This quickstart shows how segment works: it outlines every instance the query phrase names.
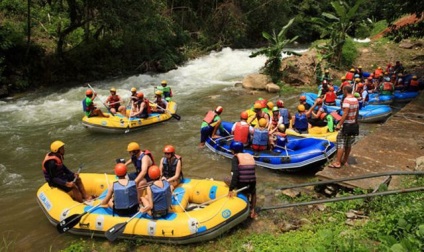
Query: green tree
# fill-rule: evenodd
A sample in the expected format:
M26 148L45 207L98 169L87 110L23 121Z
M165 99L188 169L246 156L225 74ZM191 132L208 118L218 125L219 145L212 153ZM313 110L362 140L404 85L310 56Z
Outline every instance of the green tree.
M331 63L335 64L336 66L340 66L342 62L342 54L343 46L346 40L347 34L349 30L353 24L353 19L359 7L365 0L357 0L354 6L350 7L346 2L342 1L336 1L330 2L335 11L335 14L329 13L326 12L322 13L323 18L314 18L313 21L317 23L321 26L321 38L329 38L328 42L323 46L318 47L322 54L324 59L329 59Z
M285 50L285 47L289 44L294 42L298 37L298 35L291 39L286 39L286 34L289 28L292 24L294 20L294 17L284 26L277 35L274 30L272 35L268 34L270 33L264 32L262 33L263 37L269 42L269 46L261 49L251 54L249 57L255 57L259 55L264 55L268 58L263 68L262 67L262 72L267 75L269 75L274 83L280 83L284 72L281 71L282 53L289 55L299 55L295 52L290 50Z

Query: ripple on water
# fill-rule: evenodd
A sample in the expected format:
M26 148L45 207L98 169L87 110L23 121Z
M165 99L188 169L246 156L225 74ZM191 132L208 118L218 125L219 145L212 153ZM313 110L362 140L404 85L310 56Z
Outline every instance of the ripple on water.
M2 181L1 186L1 191L6 193L9 189L10 192L16 192L17 189L21 188L25 181L25 180L22 175L16 173L12 173L8 171L6 166L2 164L0 164L0 180Z

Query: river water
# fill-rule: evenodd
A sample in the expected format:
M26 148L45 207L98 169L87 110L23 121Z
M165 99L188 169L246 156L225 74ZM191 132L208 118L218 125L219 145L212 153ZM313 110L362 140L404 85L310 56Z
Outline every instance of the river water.
M177 114L183 118L179 121L172 118L168 121L154 126L126 134L97 134L88 132L81 124L82 112L81 101L85 94L84 82L80 86L40 90L16 99L0 101L0 186L1 198L0 217L2 241L0 247L15 251L57 251L79 237L69 234L58 234L54 226L49 223L36 201L36 191L44 182L41 167L41 163L53 140L62 140L66 145L65 164L75 172L80 164L84 164L83 172L112 173L116 158L121 157L128 158L126 147L131 140L140 143L141 148L152 150L156 160L160 160L163 146L167 144L175 145L177 154L183 156L183 170L186 177L222 179L230 173L230 161L207 150L197 148L200 136L199 129L202 118L207 111L219 105L224 106L223 119L231 121L238 120L239 114L260 96L275 101L276 94L259 93L255 95L248 94L244 89L234 87L235 82L240 82L245 75L257 72L264 65L265 57L249 58L251 50L234 50L227 48L219 52L213 52L206 56L192 60L175 70L160 75L140 75L91 83L101 100L105 100L111 87L117 88L117 93L127 101L132 87L137 87L151 98L155 87L165 78L172 89L178 106ZM261 184L282 185L303 182L313 175L280 174L258 167L258 190L261 191ZM293 112L297 101L298 93L282 96L288 106ZM97 100L98 106L102 104Z

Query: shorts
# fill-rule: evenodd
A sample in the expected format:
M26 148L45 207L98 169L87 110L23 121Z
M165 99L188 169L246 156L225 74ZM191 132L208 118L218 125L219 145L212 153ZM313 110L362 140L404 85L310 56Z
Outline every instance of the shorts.
M258 145L252 144L251 146L252 150L257 151L262 151L267 149L267 146L262 145Z
M201 137L200 142L202 143L206 142L206 141L211 135L213 131L213 127L209 126L208 126L201 128L200 134L201 132Z
M354 143L356 139L356 136L351 136L343 135L343 134L340 130L337 136L337 149L342 149L351 147Z
M138 205L134 205L134 206L127 209L113 209L114 213L115 215L115 213L120 216L131 216L135 214L139 209L139 205L137 204Z

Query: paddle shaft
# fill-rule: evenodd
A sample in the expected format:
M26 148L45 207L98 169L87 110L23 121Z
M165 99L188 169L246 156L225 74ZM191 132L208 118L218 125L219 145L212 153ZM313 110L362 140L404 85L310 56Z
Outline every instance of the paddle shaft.
M112 116L113 116L115 115L111 112L109 107L99 98L100 101ZM92 93L96 93L93 87L89 84L87 84L89 88L94 92Z
M98 203L98 204L94 206L88 210L81 214L77 215L72 215L59 222L56 227L59 232L59 233L63 233L68 231L68 230L72 228L77 224L78 224L82 217L101 205L101 203Z
M167 112L174 118L178 120L179 120L182 118L177 114L176 113L174 114L170 111L169 110L162 107L154 103L150 103L150 104L155 105L159 108L162 109Z
M131 127L130 123L132 115L131 116L133 108L133 103L131 103L131 107L129 116L128 121L127 129L125 130L125 134L129 132Z
M199 207L205 206L217 200L227 197L229 195L223 195L219 197L208 201L203 203L198 206ZM250 186L245 186L245 187L238 189L235 191L237 193L242 191L248 188Z

